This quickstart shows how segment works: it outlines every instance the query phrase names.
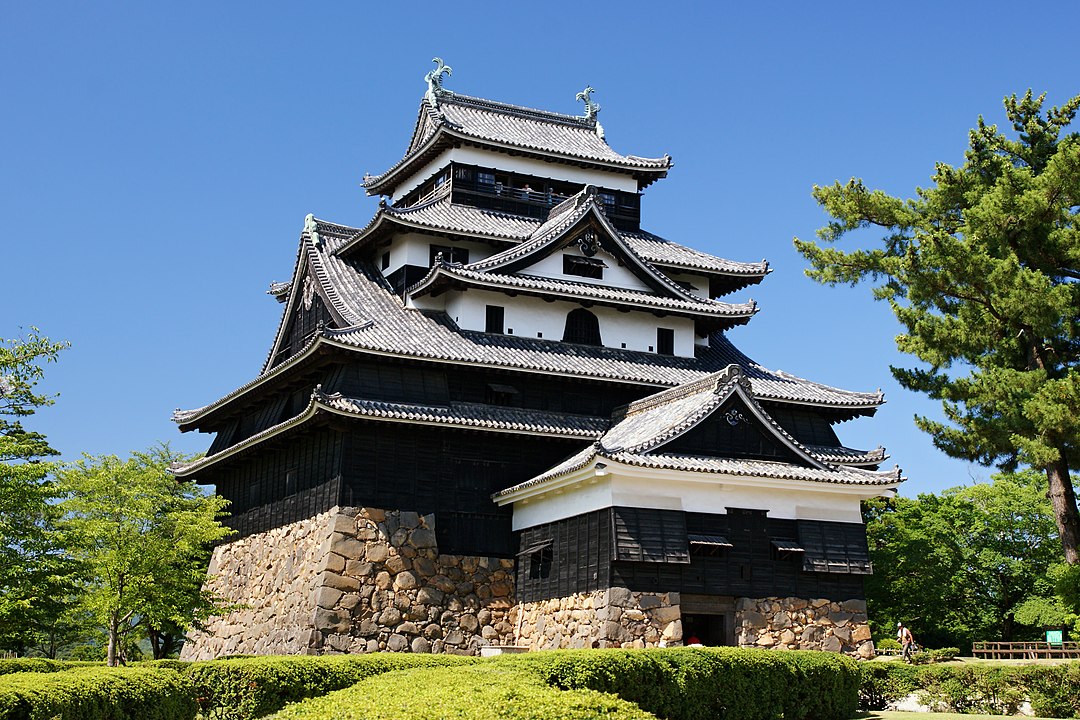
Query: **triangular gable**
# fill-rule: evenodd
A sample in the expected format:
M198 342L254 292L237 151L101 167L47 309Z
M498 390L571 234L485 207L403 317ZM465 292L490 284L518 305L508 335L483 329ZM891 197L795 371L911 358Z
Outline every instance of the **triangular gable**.
M702 439L691 434L697 428L703 428L698 435L708 435L710 429L719 429L711 422L726 423L732 428L745 425L737 434L729 434L728 440L737 441L752 437L763 439L776 455L776 459L819 469L828 468L773 420L754 398L749 381L738 366L732 364L724 370L697 381L662 392L629 405L613 427L599 440L601 452L663 455L670 448L677 455L680 447ZM724 455L724 448L717 448L717 456Z
M309 215L299 242L296 262L288 296L276 336L262 371L264 373L286 358L281 355L284 349L291 349L290 356L299 350L296 341L301 336L310 339L312 332L318 324L335 328L347 328L350 324L343 315L338 303L332 302L329 293L333 292L336 298L336 290L327 287L329 283L324 272L320 272L322 258L319 246L318 221ZM299 337L295 332L298 324L303 327Z
M666 444L657 452L665 454L691 455L707 457L746 458L777 461L794 464L804 464L800 455L765 424L758 420L738 395L734 394L695 426Z
M580 192L552 209L547 220L527 240L516 246L464 267L469 270L505 274L520 272L574 243L590 244L602 248L620 261L639 279L660 295L696 302L702 300L667 277L635 251L610 222L603 211L594 187L588 186Z
M406 157L428 141L446 120L439 111L432 108L430 103L425 100L421 102L418 111L418 115L413 134L406 152Z

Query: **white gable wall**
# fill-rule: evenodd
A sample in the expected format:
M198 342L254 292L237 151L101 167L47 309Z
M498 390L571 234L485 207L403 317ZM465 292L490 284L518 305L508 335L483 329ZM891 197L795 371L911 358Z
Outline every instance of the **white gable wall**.
M378 252L375 259L376 263L381 263L382 254L390 251L390 263L388 268L382 270L384 276L391 274L405 265L430 267L430 245L460 247L469 250L469 262L475 262L490 256L496 251L492 246L482 242L463 241L453 241L419 233L405 233L395 235L390 245Z
M522 295L511 297L501 292L473 288L466 291L450 291L436 297L422 296L410 300L410 304L421 309L444 310L463 329L485 331L487 305L503 306L507 334L549 340L562 340L567 313L582 306L574 301L547 302L543 298ZM675 355L693 356L695 341L693 319L671 316L659 318L648 311L622 312L614 308L595 306L588 309L597 316L603 344L608 347L642 351L655 351L658 327L674 329Z
M391 197L392 205L452 162L494 168L501 170L574 183L587 184L634 193L638 191L636 179L626 174L583 168L571 165L543 161L468 147L447 149L419 169L396 189Z
M564 274L563 255L585 256L572 244L560 251L555 252L526 268L521 269L518 274L546 277L556 279L642 291L652 292L651 288L642 281L627 267L619 264L619 260L605 251L598 252L594 257L603 261L608 266L603 269L603 279L585 278L579 275Z
M563 488L557 488L543 495L514 502L513 527L515 531L560 520L607 507L618 506L676 510L724 515L727 507L767 510L770 518L797 519L861 523L860 503L862 499L883 494L883 488L730 476L702 473L682 473L620 466L617 470L600 476L592 476Z

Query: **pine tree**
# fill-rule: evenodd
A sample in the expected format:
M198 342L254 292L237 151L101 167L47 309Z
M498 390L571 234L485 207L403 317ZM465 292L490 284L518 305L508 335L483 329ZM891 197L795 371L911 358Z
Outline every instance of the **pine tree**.
M1017 135L1014 140L979 118L961 167L937 164L932 185L907 201L867 187L859 180L814 188L813 196L833 219L817 233L823 244L835 243L849 232L873 227L884 232L880 247L848 252L796 238L795 247L812 263L807 275L824 284L874 282L874 297L888 301L905 331L896 338L899 349L922 362L915 368L891 368L900 385L942 401L947 423L917 416L916 422L946 454L1011 471L1021 463L1044 471L1066 562L1080 565L1080 515L1068 469L1076 467L1080 424L1080 234L1077 223L1080 206L1080 135L1064 133L1080 107L1080 96L1043 113L1044 96L1033 97L1030 89L1021 99L1014 95L1004 100L1005 112Z

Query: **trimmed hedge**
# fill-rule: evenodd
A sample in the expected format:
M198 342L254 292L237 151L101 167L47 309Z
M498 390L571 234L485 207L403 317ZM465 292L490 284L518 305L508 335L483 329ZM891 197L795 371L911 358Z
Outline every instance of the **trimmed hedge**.
M834 653L723 648L682 648L678 649L553 651L500 657L492 662L529 669L550 685L564 689L587 689L616 694L659 717L675 720L708 720L712 719L769 720L780 718L787 720L848 720L857 711L860 676L856 661Z
M1036 717L1080 718L1080 661L1058 665L1032 665L1016 666L963 664L916 667L897 662L863 663L861 670L860 703L864 710L882 710L912 693L916 693L922 703L937 711L1001 715L1015 714L1024 700L1029 700Z
M349 687L366 678L394 670L451 665L457 666L479 662L477 658L446 655L376 653L360 655L309 656L272 656L249 658L226 659L194 663L185 672L195 685L196 697L200 710L209 717L227 720L244 720L261 717L280 709L288 703L326 694L331 691Z
M0 678L0 720L194 720L197 711L193 689L190 679L173 670L145 668L110 668L98 666L72 669L65 672L23 672L6 674Z
M97 662L77 661L64 661L41 658L9 658L0 660L0 676L13 673L26 672L48 673L64 671L78 667L100 667L101 663Z
M387 673L364 681L350 688L290 706L271 717L275 720L370 720L441 720L445 718L467 718L471 720L594 720L601 717L610 720L656 720L656 716L617 696L588 689L558 690L547 685L533 672L504 663L485 663L477 666L454 668L429 668Z
M1018 669L1021 680L1028 694L1029 700L1036 717L1080 718L1080 661L1053 666L1026 666Z

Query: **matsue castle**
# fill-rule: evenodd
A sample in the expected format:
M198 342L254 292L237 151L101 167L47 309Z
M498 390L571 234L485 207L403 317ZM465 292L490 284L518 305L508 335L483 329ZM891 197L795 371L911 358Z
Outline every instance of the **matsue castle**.
M770 274L768 263L717 258L643 229L642 202L649 185L668 176L673 160L620 154L607 143L590 87L578 94L583 114L560 114L462 95L442 86L451 69L436 59L403 157L363 185L380 203L366 227L354 228L307 216L290 279L269 286L284 312L261 372L252 381L202 408L175 412L179 429L215 435L204 458L173 469L178 476L211 485L231 502L233 536L214 550L208 584L238 609L214 619L183 646L186 660L239 653L440 652L476 654L489 645L534 649L674 646L688 644L824 649L867 657L873 655L862 583L871 569L859 502L896 491L900 469L880 470L885 451L847 448L833 429L839 422L876 413L882 393L843 390L763 367L734 346L729 335L759 310L746 291Z

